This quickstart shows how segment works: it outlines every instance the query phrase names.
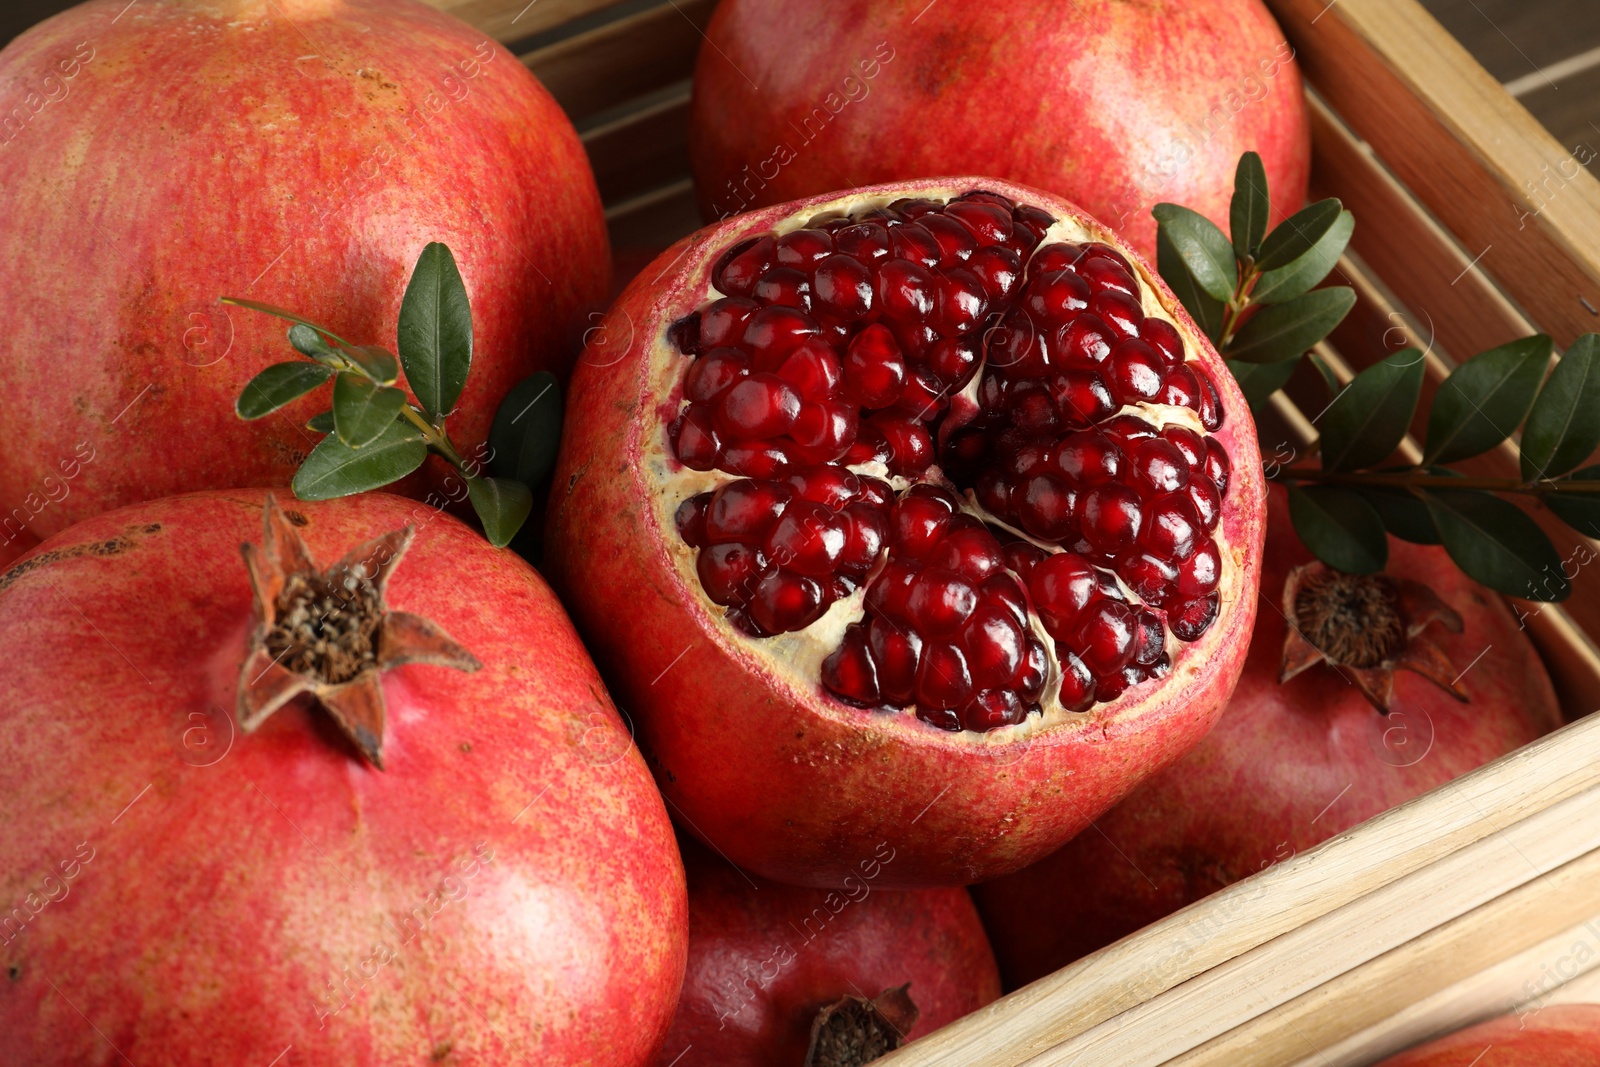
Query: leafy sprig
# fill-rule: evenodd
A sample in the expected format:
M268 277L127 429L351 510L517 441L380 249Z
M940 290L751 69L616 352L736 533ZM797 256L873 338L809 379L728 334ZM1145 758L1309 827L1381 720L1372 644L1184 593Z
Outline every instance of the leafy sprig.
M1545 377L1553 352L1552 338L1540 334L1495 347L1459 364L1441 384L1429 408L1418 462L1383 467L1400 448L1416 418L1424 379L1425 354L1410 348L1394 353L1341 386L1328 366L1316 364L1333 398L1316 420L1320 435L1308 449L1317 462L1299 462L1296 455L1267 456L1267 476L1287 485L1291 521L1300 540L1327 565L1352 573L1376 573L1388 563L1388 534L1413 543L1441 545L1467 576L1502 593L1537 601L1558 601L1570 594L1572 573L1538 523L1508 498L1537 498L1565 523L1587 537L1600 537L1600 465L1581 466L1600 445L1600 334L1578 338ZM1157 205L1159 270L1191 315L1218 347L1255 411L1288 380L1305 353L1336 327L1356 301L1350 287L1315 288L1333 268L1353 234L1354 219L1335 199L1313 203L1267 233L1270 203L1260 157L1246 152L1237 169L1228 236L1200 214L1172 204ZM1520 427L1519 478L1471 477L1449 466L1501 447Z
M1254 411L1288 381L1304 353L1328 335L1355 304L1355 292L1348 286L1317 287L1332 270L1353 234L1354 217L1334 198L1311 204L1268 231L1270 199L1264 168L1258 154L1247 151L1238 164L1230 210L1230 235L1190 208L1162 202L1152 210L1158 224L1158 270L1226 361Z
M442 457L461 477L488 539L499 548L509 543L527 519L533 504L532 489L553 467L561 420L559 388L550 373L538 373L514 388L496 416L487 457L465 459L446 431L446 420L458 402L470 372L473 353L473 330L469 298L455 259L446 244L434 242L423 248L402 299L397 334L398 357L381 346L354 344L292 311L242 298L224 297L222 302L262 312L290 321L287 340L306 360L271 364L247 383L236 402L236 413L247 421L264 417L332 380L330 409L309 419L307 429L326 435L297 470L291 486L299 500L323 500L384 487L420 468L430 453ZM415 402L397 384L402 368Z

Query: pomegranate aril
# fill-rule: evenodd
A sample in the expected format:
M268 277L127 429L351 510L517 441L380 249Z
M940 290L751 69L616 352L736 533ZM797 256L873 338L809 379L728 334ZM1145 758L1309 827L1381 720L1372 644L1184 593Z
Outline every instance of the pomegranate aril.
M905 382L906 366L898 341L886 326L875 323L868 326L852 340L843 362L843 389L845 397L868 409L885 408L896 401Z
M1062 366L1086 368L1097 367L1108 359L1116 338L1110 327L1096 315L1086 314L1079 315L1057 332L1054 347Z
M1214 532L1220 520L1221 498L1215 486L1206 477L1192 477L1184 492L1188 497L1204 530L1208 534Z
M861 481L857 475L841 466L821 465L792 471L785 480L795 489L797 497L803 500L813 501L834 510L840 510L861 494Z
M869 423L859 425L854 443L849 446L841 458L841 462L851 465L860 465L873 462L887 463L892 454L887 441L879 430Z
M906 609L911 623L925 636L947 637L955 633L971 615L978 603L977 591L971 584L953 572L937 568L930 568L919 572L910 585Z
M1007 689L988 689L975 694L960 710L960 722L965 729L980 732L1023 723L1029 711L1014 691Z
M1052 328L1063 325L1086 309L1092 293L1089 284L1074 271L1065 270L1051 274L1038 276L1029 284L1024 303L1036 320Z
M1162 391L1158 399L1160 403L1187 408L1198 411L1200 400L1200 385L1194 373L1187 365L1179 365L1168 370L1164 379Z
M1069 646L1097 678L1103 678L1121 669L1132 657L1136 630L1133 613L1127 605L1115 601L1101 600L1088 607L1077 621Z
M917 485L908 490L895 504L890 521L892 550L897 557L917 561L928 559L958 508L956 499L946 491L933 486Z
M824 230L808 228L790 232L776 239L774 259L778 265L806 271L811 269L818 261L831 254L834 249L832 236Z
M1186 486L1189 479L1189 468L1183 453L1177 446L1161 437L1151 437L1132 442L1127 448L1127 481L1136 491L1147 494L1174 493Z
M894 501L894 492L887 482L875 477L859 475L861 500L885 511L891 507Z
M869 651L865 626L857 623L847 629L839 648L824 659L821 669L821 679L824 686L834 694L858 706L869 707L876 705L881 701L876 666Z
M692 469L704 471L714 469L722 458L722 443L715 430L710 410L706 405L691 404L670 427L670 437L676 455L683 464Z
M1137 632L1132 660L1133 665L1149 667L1156 663L1165 653L1165 629L1160 617L1147 609L1141 609L1135 612L1135 621Z
M911 221L917 220L924 215L942 210L943 206L940 202L926 198L903 198L888 205L890 209L900 214L902 218Z
M1067 710L1073 712L1085 712L1095 703L1095 679L1087 667L1073 652L1058 646L1058 656L1061 667L1061 683L1058 696L1059 703Z
M1110 260L1100 257L1087 257L1078 267L1078 272L1089 286L1095 291L1119 291L1137 299L1138 293L1137 284L1129 272Z
M820 618L830 602L824 587L812 578L783 569L767 574L758 580L745 607L751 618L766 632L774 634L803 629Z
M933 234L918 221L914 223L895 228L889 235L889 258L904 260L929 268L937 266L942 258L942 249Z
M737 606L746 604L751 598L762 574L770 570L769 562L755 546L739 543L712 544L699 552L696 562L696 571L702 586L712 601L723 606Z
M682 501L675 513L675 525L682 539L690 546L698 548L707 544L705 528L705 517L712 493L702 493Z
M1174 594L1178 576L1177 567L1169 560L1145 552L1133 551L1116 560L1116 571L1140 600L1157 607L1163 606Z
M1046 472L1031 477L1012 494L1012 500L1021 526L1028 533L1042 540L1061 541L1074 537L1077 529L1077 495L1065 478L1056 474Z
M946 334L963 334L973 329L983 320L988 308L988 300L981 281L967 270L951 270L938 281L938 324Z
M1156 400L1161 393L1164 382L1161 357L1152 346L1137 338L1120 341L1112 350L1108 361L1109 381L1113 395L1120 404L1128 405Z
M1099 552L1109 556L1118 555L1133 545L1142 529L1143 510L1139 499L1132 489L1117 482L1094 487L1083 499L1080 516L1080 527L1086 540Z
M955 573L971 583L983 583L991 576L1004 569L1006 562L999 541L978 522L965 515L960 515L953 518L946 526L945 534L930 557L930 564Z
M748 320L760 307L755 301L741 297L725 297L712 302L700 313L699 330L699 344L703 349L707 349L738 344L742 340Z
M1008 301L1017 290L1021 281L1022 271L1021 257L1014 251L1003 246L992 246L975 251L967 261L966 267L979 281L992 304Z
M854 406L833 400L803 403L790 431L791 438L806 452L805 458L813 462L831 462L846 454L856 440L859 426Z
M1018 204L1013 207L1013 218L1018 223L1025 224L1041 233L1046 232L1057 220L1047 212L1034 206L1026 204Z
M926 319L934 310L938 281L929 268L905 259L894 259L882 265L877 271L876 290L880 310L886 317L904 322L912 322Z
M842 319L860 319L869 314L874 307L875 295L871 273L860 260L841 254L831 254L818 263L814 270L812 292L814 303L818 310Z
M790 504L767 536L764 545L765 554L776 566L815 578L827 578L832 575L843 551L847 540L846 521L838 513L819 503L800 499Z
M761 373L745 377L720 394L713 409L717 430L727 439L738 441L758 441L788 433L799 413L801 400L794 387L776 375Z
M1004 554L1007 567L1014 572L1025 582L1029 581L1033 570L1038 563L1050 556L1043 550L1027 542L1018 540L1005 544L1002 550Z
M1000 205L959 199L946 206L944 213L946 217L959 221L973 236L978 244L984 246L1004 244L1012 238L1013 224L1010 204Z
M924 366L912 368L893 407L907 413L922 422L932 421L949 406L948 391L934 371Z
M1121 448L1113 437L1103 432L1086 430L1070 433L1051 449L1050 464L1064 475L1071 484L1085 489L1116 480L1122 473L1125 457Z
M1037 327L1025 310L1014 306L1003 317L997 325L985 331L983 335L988 366L1011 379L1043 377L1051 371L1051 361L1047 346Z
M787 483L740 479L723 484L713 493L707 505L703 525L706 542L713 545L733 542L760 543L772 529L796 495L793 487Z
M1064 242L1057 242L1042 247L1037 250L1028 265L1028 273L1030 278L1074 267L1083 256L1083 251L1078 245Z
M940 729L952 732L959 732L963 729L958 712L952 708L925 708L919 707L916 713L918 718Z
M1177 590L1180 595L1189 598L1200 596L1214 591L1220 580L1220 556L1214 541L1208 538L1198 545L1192 554L1178 564Z
M722 292L733 296L749 296L758 281L774 264L776 242L772 236L766 235L741 242L722 255L712 272L713 285Z
M807 340L818 335L820 330L815 320L798 309L776 305L761 308L750 316L746 323L742 338L742 345L751 355L753 368L762 371L773 371L797 348Z
M676 320L668 328L668 338L679 351L686 354L697 354L704 349L700 337L700 314L697 310Z
M839 558L839 565L842 569L859 573L865 573L876 560L887 540L888 520L884 513L869 503L857 503L848 506L843 513L848 521L845 547Z
M1202 424L1207 431L1215 432L1223 425L1223 411L1220 396L1211 377L1204 369L1196 368L1195 373L1200 386L1200 402L1198 413Z
M1118 439L1126 447L1131 442L1157 437L1157 429L1138 415L1123 413L1105 421L1100 428Z
M1096 293L1090 297L1087 310L1106 324L1116 339L1138 338L1140 326L1145 319L1138 302L1127 294L1111 290Z
M1160 436L1179 450L1185 464L1191 473L1199 473L1203 471L1205 455L1205 438L1187 427L1179 425L1170 425L1160 430Z
M1084 369L1067 369L1051 380L1051 391L1064 420L1069 426L1084 427L1098 424L1117 410L1118 404L1102 375L1096 371Z
M1169 493L1153 500L1145 510L1144 527L1139 543L1144 550L1169 561L1183 560L1191 555L1203 534L1200 517L1186 493Z
M1206 438L1204 443L1206 452L1204 471L1207 477L1215 486L1219 494L1225 495L1231 471L1231 461L1221 444L1213 438Z
M1069 633L1082 612L1095 598L1099 579L1094 567L1082 557L1070 552L1052 554L1033 566L1027 578L1029 592L1035 608L1047 630L1059 640Z
M1028 624L1029 607L1024 589L1015 576L1003 572L992 576L984 582L980 589L980 598L988 605L1000 607L1009 612L1019 626L1026 628Z
M1167 610L1168 626L1174 637L1186 642L1197 640L1215 620L1219 611L1220 601L1218 593L1214 591L1204 596L1183 601L1171 606Z
M920 706L946 708L958 707L971 695L973 688L969 669L964 655L960 649L952 645L930 642L924 646L915 681L915 701Z
M891 473L909 478L919 476L933 461L933 440L927 429L916 417L892 412L879 412L871 417L872 424L882 433L890 451L888 466Z
M1101 242L1090 242L1083 247L1083 253L1085 260L1098 258L1108 260L1130 275L1133 273L1133 268L1127 259L1114 249Z
M1012 424L1024 433L1031 436L1054 436L1061 424L1055 401L1045 383L1040 380L1024 380L1014 384L1010 397Z
M1094 699L1098 702L1108 702L1118 699L1130 686L1130 674L1137 679L1137 668L1125 667L1112 674L1097 680L1094 692Z
M1175 368L1184 363L1184 348L1182 340L1176 329L1171 323L1159 318L1146 318L1139 335L1161 353L1166 368Z
M965 651L974 686L981 688L1008 687L1022 665L1026 645L1024 629L1005 607L985 605L974 612L961 630L959 643Z
M754 288L752 295L761 305L782 305L809 312L812 305L812 284L808 275L794 268L776 267L763 275Z
M890 249L890 237L888 229L880 224L868 222L844 226L833 233L834 249L839 252L869 264L888 258ZM897 234L906 227L896 227Z
M923 648L922 638L914 632L881 617L871 618L868 624L868 641L873 660L876 664L881 695L887 703L903 706L913 702L916 676Z
M970 341L946 338L934 344L928 352L928 365L952 391L960 389L969 381L978 364L978 352Z
M713 400L726 389L749 374L749 359L738 349L727 347L718 347L700 357L691 365L685 380L684 396L692 402L708 402Z
M945 269L949 269L966 260L978 246L978 240L969 228L948 212L923 216L917 224L931 234L939 249L939 259L936 265Z
M793 386L803 401L816 401L832 399L839 389L843 370L829 345L819 338L812 338L801 345L787 357L777 371L778 376Z

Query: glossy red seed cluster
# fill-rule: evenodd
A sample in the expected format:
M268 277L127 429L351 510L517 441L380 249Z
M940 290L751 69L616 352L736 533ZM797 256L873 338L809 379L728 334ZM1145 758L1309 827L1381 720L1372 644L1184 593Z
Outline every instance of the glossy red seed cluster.
M1040 244L1052 218L992 193L974 191L945 204L913 198L851 216L812 219L803 229L745 239L722 253L711 274L720 297L672 325L669 337L688 357L681 413L668 430L675 455L688 468L740 476L682 503L676 518L706 592L741 630L757 637L804 629L865 582L864 617L822 663L822 682L837 698L862 707L914 707L924 720L947 729L980 731L1020 723L1044 698L1050 663L1029 617L1053 639L1063 706L1080 711L1168 670L1167 636L1194 640L1216 619L1221 561L1215 539L1229 472L1226 452L1207 433L1176 424L1160 428L1135 413L1141 404L1187 407L1204 432L1220 428L1223 414L1215 385L1187 356L1176 328L1143 312L1132 265L1106 244ZM1062 551L1052 553L967 513L949 487L915 483L896 498L887 482L846 469L877 461L893 475L971 490L992 519ZM981 370L975 403L950 404Z

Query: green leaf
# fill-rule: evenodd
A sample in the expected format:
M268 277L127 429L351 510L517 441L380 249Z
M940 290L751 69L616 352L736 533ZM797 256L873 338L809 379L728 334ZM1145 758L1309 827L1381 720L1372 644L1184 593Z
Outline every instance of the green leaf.
M1263 308L1252 317L1234 337L1224 354L1229 358L1256 363L1272 363L1303 354L1335 328L1354 305L1357 296L1350 287L1328 287L1307 293L1291 301Z
M399 316L398 345L408 384L424 409L433 418L451 412L465 384L472 360L473 334L469 302L464 283L451 252L443 243L432 242L423 249L405 292Z
M426 458L427 448L418 429L409 423L396 420L388 425L379 437L359 450L350 449L334 434L323 438L300 467L293 480L293 490L299 499L310 501L346 496L384 486L416 470Z
M1251 291L1251 300L1260 303L1283 303L1310 291L1330 273L1343 253L1353 233L1355 221L1352 213L1346 210L1341 212L1336 220L1311 249L1286 266L1263 273Z
M1458 366L1444 381L1433 399L1428 425L1424 464L1447 463L1478 455L1498 445L1515 430L1529 411L1551 355L1551 339L1546 335L1535 335L1480 353Z
M1216 343L1221 335L1225 314L1225 304L1205 291L1195 279L1163 228L1158 228L1157 241L1157 259L1158 271L1197 324L1212 342Z
M332 433L335 429L335 421L333 412L329 410L312 417L306 424L308 429L319 433Z
M240 418L248 420L258 419L280 408L321 385L333 372L322 364L297 362L276 363L264 369L246 384L236 402L236 412Z
M1300 539L1312 553L1329 566L1348 573L1367 574L1381 571L1387 562L1388 545L1383 520L1373 506L1357 492L1333 486L1316 485L1303 487L1289 486L1288 493L1291 520Z
M467 483L471 502L484 527L487 539L497 548L506 547L527 519L533 505L533 496L527 485L515 479L478 477L468 479Z
M1339 394L1319 418L1323 469L1338 472L1370 467L1388 457L1404 438L1417 404L1424 371L1424 355L1413 349L1405 349L1364 370Z
M1505 594L1537 601L1560 601L1572 591L1555 548L1533 519L1509 502L1482 490L1428 490L1423 495L1446 550L1463 572L1481 584Z
M395 421L405 403L405 394L400 389L380 386L356 374L340 373L335 380L333 395L333 411L338 438L351 449L360 449L376 439Z
M339 355L323 338L316 330L302 323L296 323L288 329L288 338L292 347L303 355L323 363L332 365L338 363Z
M1359 491L1380 516L1387 531L1398 538L1415 544L1440 544L1440 539L1427 506L1422 500L1407 490L1384 487L1362 486Z
M295 323L309 327L340 344L348 347L348 343L326 328L294 312L272 305L240 298L228 297L221 297L219 302L262 312Z
M1179 205L1163 203L1155 206L1152 213L1159 223L1159 229L1167 234L1173 246L1200 287L1217 300L1228 301L1233 297L1238 282L1238 268L1228 239L1216 225L1202 215Z
M1268 221L1270 204L1266 174L1260 156L1252 150L1242 155L1237 166L1233 193L1230 205L1230 231L1235 255L1240 261L1252 257L1260 246Z
M489 436L491 451L490 467L497 476L516 479L530 486L538 485L554 467L561 437L562 417L562 393L556 378L548 372L538 372L521 382L509 392L497 411Z
M1557 477L1574 469L1600 446L1600 336L1592 333L1578 338L1565 352L1540 391L1527 420L1520 443L1521 471L1526 480Z
M1258 411L1266 405L1273 393L1284 387L1293 375L1300 362L1300 357L1296 356L1276 363L1256 364L1228 360L1226 364L1244 395L1252 411Z
M1600 538L1600 464L1575 471L1567 481L1594 482L1595 493L1555 492L1546 494L1543 499L1552 512L1569 526L1591 538Z
M1316 245L1336 222L1343 210L1340 201L1335 198L1329 198L1307 206L1277 226L1262 242L1256 263L1257 268L1263 271L1281 269L1297 260Z
M394 355L380 346L354 346L349 348L346 354L352 362L356 363L370 379L384 385L392 385L398 377L399 365Z

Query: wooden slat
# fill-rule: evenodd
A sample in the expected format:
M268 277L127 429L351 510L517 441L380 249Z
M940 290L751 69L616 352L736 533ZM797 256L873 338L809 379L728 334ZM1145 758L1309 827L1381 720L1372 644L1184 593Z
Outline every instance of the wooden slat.
M691 179L684 179L607 209L607 222L613 249L663 250L677 240L700 227L700 219Z
M1519 215L1526 206L1524 183L1542 180L1569 158L1566 151L1413 0L1268 0L1296 50L1305 73L1336 113L1370 144L1390 168L1529 315L1564 345L1600 325L1600 266L1600 184L1580 166L1567 164L1572 175L1546 202L1539 216Z
M553 28L571 20L617 4L618 0L504 0L423 0L431 6L449 13L477 27L503 43L516 41Z
M521 58L575 121L689 77L715 0L676 0L528 53Z
M1231 886L1008 996L884 1058L884 1067L924 1067L979 1063L1014 1067L1205 972L1434 863L1448 855L1600 783L1600 715L1580 721L1367 822L1317 847Z
M669 99L586 132L583 139L604 202L609 205L637 196L670 181L680 180L689 173L687 139L689 92L685 89Z

